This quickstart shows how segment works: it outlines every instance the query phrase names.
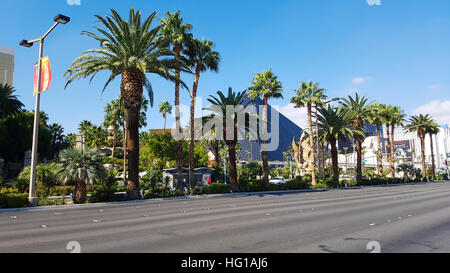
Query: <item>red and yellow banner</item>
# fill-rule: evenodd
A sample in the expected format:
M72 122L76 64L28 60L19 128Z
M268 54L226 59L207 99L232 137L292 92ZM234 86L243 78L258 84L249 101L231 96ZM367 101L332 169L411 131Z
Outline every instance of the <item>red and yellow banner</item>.
M48 90L49 87L51 82L51 71L49 59L48 57L44 57L41 62L42 62L41 69L41 84L40 93L44 91ZM38 88L38 63L36 63L34 69L34 86L33 95L35 96L37 92Z

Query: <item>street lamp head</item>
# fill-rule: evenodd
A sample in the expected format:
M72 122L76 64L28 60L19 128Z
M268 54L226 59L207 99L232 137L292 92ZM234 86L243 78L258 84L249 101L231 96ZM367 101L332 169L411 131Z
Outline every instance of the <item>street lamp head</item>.
M59 23L64 24L68 23L70 21L70 17L65 16L61 14L58 14L58 15L54 17L54 21Z
M19 44L22 46L27 47L28 47L28 48L32 46L34 44L32 43L31 43L26 40L22 40L22 42L21 40Z

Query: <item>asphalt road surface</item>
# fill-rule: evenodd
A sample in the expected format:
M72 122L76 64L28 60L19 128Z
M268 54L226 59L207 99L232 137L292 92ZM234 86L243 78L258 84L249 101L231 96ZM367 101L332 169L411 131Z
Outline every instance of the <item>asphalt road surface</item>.
M249 196L210 198L157 201L133 204L107 205L65 209L54 209L0 212L0 252L69 252L80 245L81 252L160 252L166 253L183 252L236 252L240 253L305 252L337 252L368 253L372 251L391 252L450 252L450 182L424 184L383 186L285 194L265 194Z

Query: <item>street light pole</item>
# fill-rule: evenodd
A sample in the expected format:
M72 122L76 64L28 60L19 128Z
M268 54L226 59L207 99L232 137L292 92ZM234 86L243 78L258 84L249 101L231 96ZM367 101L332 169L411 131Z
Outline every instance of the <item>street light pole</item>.
M54 17L55 22L51 28L42 36L36 39L28 41L29 40L22 40L19 44L25 47L31 47L35 42L39 42L39 54L37 74L37 82L35 106L34 118L33 133L32 147L31 166L29 196L28 198L31 205L36 207L39 199L35 197L36 173L36 168L38 159L37 157L38 141L39 129L40 107L40 94L42 86L41 78L42 74L42 63L44 43L45 38L49 35L52 30L60 23L65 24L70 21L69 17L60 14Z

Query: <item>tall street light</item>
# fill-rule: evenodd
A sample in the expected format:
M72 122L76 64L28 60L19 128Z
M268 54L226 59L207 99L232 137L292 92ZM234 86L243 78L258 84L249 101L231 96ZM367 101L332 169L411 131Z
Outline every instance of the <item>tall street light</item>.
M318 104L314 105L315 111L316 130L316 143L317 155L316 157L318 161L319 173L320 177L323 178L324 176L323 172L322 171L320 154L319 143L319 138L318 125L318 121L317 112ZM339 101L342 98L337 97L328 101L322 102L321 101L321 105L325 105L331 102Z
M20 45L28 48L32 46L35 42L39 42L40 45L39 50L39 56L37 74L38 79L37 81L37 85L35 105L34 119L33 134L32 146L31 169L30 179L29 196L29 201L32 206L36 206L38 202L38 198L35 195L36 170L37 160L38 135L39 123L40 104L41 80L42 69L41 68L42 64L44 40L50 33L58 24L65 24L69 22L70 18L63 15L59 14L53 18L55 22L51 28L42 36L38 38L31 40L24 40L20 41Z

